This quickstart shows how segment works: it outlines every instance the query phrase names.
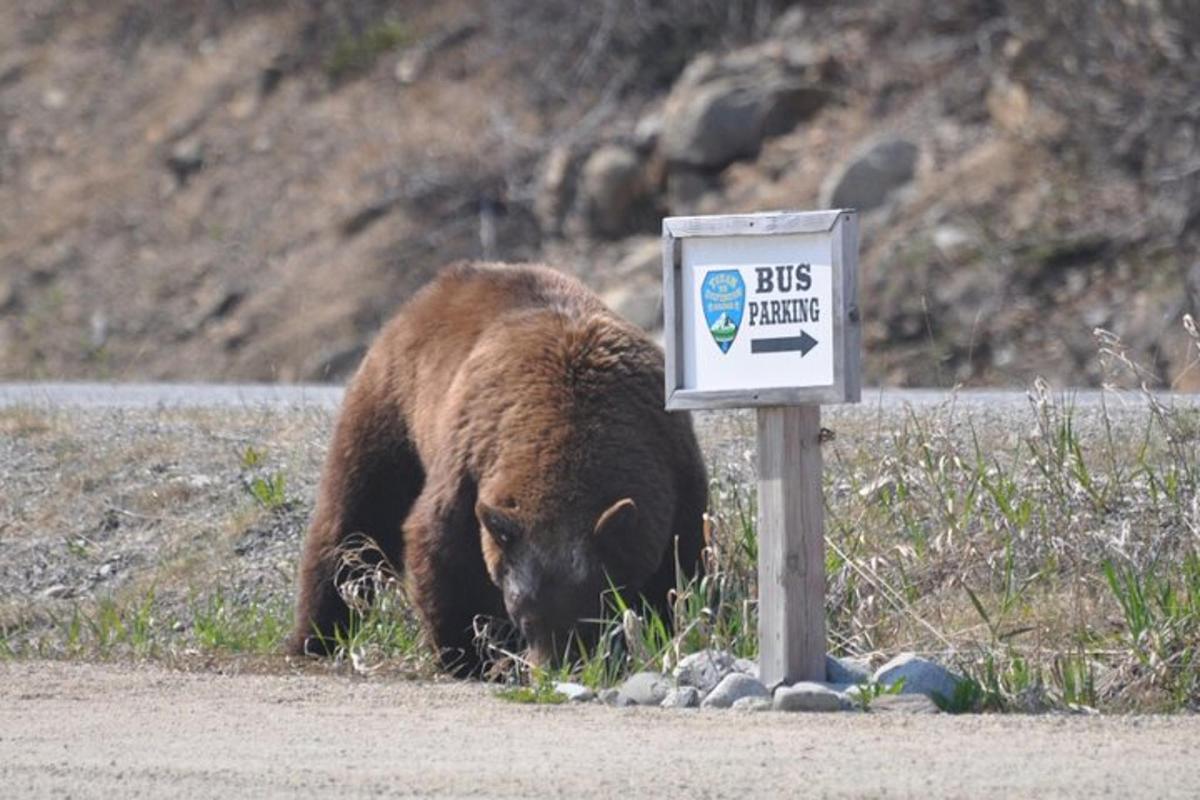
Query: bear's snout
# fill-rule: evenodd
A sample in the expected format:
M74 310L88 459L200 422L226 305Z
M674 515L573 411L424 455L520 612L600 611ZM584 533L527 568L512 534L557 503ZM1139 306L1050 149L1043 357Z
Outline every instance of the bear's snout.
M581 613L580 598L573 587L559 586L543 580L528 583L522 591L506 591L506 609L511 620L528 648L531 660L540 665L556 664L562 659L570 642L580 636L580 616L590 616Z
M518 617L514 620L523 638L528 642L533 642L539 640L545 627L543 620L534 614L525 614Z

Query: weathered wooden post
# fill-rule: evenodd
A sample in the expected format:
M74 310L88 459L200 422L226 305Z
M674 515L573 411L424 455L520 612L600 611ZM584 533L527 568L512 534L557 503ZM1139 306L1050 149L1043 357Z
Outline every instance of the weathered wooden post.
M666 406L669 410L757 407L759 487L758 542L760 677L767 686L801 680L824 680L826 643L824 608L825 582L820 405L860 400L860 319L857 304L857 214L850 210L666 218L663 223L664 310L666 363Z

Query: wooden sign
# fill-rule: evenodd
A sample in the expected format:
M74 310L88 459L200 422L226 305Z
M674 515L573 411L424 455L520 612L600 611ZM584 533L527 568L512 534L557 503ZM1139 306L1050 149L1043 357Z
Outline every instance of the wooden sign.
M663 222L663 281L666 365L665 392L668 410L758 407L759 516L758 521L760 679L767 685L825 679L824 548L820 404L859 401L861 329L857 300L857 214L850 210L666 218Z

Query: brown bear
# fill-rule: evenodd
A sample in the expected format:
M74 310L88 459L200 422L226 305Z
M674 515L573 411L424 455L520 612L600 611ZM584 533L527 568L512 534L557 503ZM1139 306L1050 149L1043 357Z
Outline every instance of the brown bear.
M639 329L614 314L582 284L546 267L459 263L446 268L404 306L372 345L348 388L328 456L299 571L296 627L288 645L294 653L325 652L336 627L347 625L351 614L335 586L340 547L358 533L372 538L393 567L405 572L409 597L445 667L461 674L477 674L481 663L473 641L473 623L480 616L511 620L533 663L557 662L572 639L593 643L603 595L615 586L627 601L644 601L665 615L679 567L687 577L700 570L707 477L688 415L664 411L663 352Z

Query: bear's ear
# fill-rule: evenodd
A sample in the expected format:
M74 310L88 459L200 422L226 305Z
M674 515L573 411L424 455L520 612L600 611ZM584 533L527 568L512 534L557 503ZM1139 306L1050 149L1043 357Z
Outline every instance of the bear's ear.
M637 506L631 498L622 498L606 509L599 517L594 528L594 536L601 537L608 537L623 531L629 531L637 520Z
M522 535L523 530L519 521L493 506L478 500L475 511L479 522L502 548L506 548Z

